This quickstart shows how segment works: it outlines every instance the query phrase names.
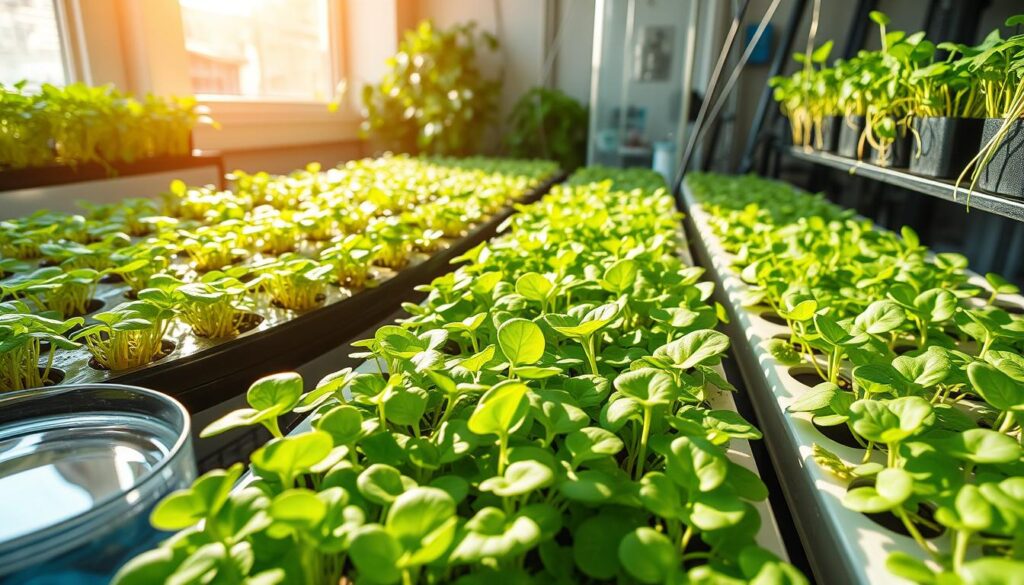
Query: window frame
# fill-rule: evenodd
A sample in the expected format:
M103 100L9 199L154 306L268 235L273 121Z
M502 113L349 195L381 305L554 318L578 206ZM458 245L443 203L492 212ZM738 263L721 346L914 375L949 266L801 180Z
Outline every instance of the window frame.
M151 92L163 95L195 95L198 105L217 123L217 127L201 124L193 130L194 147L201 150L244 151L276 147L345 142L358 139L361 119L350 95L335 96L339 101L336 111L329 111L329 101L307 100L292 98L205 94L193 94L189 72L181 8L178 0L107 0L116 7L120 24L128 88L136 94ZM327 0L331 82L332 89L346 79L345 1ZM81 6L94 0L59 0Z

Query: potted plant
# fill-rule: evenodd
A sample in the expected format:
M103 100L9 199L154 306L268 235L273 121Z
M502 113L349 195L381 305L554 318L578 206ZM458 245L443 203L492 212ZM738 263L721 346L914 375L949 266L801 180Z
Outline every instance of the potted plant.
M142 366L167 356L174 348L174 343L164 338L175 314L167 293L158 289L147 289L139 293L139 300L123 303L111 310L93 315L93 323L72 335L72 340L84 342L93 358L91 365L98 369L120 371Z
M271 259L254 265L252 269L256 277L248 283L249 289L264 291L270 295L272 302L282 308L294 311L305 311L320 305L326 298L326 288L331 279L332 265L296 255L292 253L287 253L275 259Z
M981 139L981 150L958 177L958 185L970 171L970 191L977 186L991 192L1024 198L1024 174L1017 155L1024 147L1024 47L1024 33L1002 40L998 30L994 30L977 49L976 53L967 58L972 73L980 79L986 117ZM1024 24L1024 14L1008 18L1005 24L1011 28Z
M909 79L911 126L915 146L910 162L910 171L925 176L948 178L958 176L974 155L976 146L981 140L984 111L980 80L970 70L970 60L966 57L975 50L962 45L946 42L936 47L947 52L947 58L914 70Z
M259 325L263 318L255 312L255 305L247 296L248 286L237 278L246 270L236 268L227 272L213 271L203 274L198 281L186 283L168 274L157 275L150 279L150 286L162 290L167 293L180 319L192 328L193 333L201 337L220 339L234 337Z
M82 324L82 318L63 320L42 314L34 314L25 303L18 301L0 303L0 392L40 387L59 382L61 378L55 375L53 367L55 352L59 349L73 349L79 345L64 337L70 330ZM45 365L40 366L40 360L44 350L47 354Z

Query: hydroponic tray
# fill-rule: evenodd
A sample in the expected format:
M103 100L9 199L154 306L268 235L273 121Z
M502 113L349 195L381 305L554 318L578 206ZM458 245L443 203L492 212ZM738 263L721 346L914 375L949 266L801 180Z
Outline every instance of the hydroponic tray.
M861 463L863 451L843 445L825 436L815 428L808 413L788 413L786 407L809 389L791 375L792 367L780 364L761 344L765 341L790 332L788 328L762 318L758 312L744 307L742 300L747 286L731 266L731 258L709 227L709 218L684 181L682 189L687 211L685 220L698 263L706 268L708 277L716 283L716 296L729 313L730 323L727 327L733 349L768 449L816 579L821 583L867 584L884 583L910 583L890 573L885 564L888 554L898 551L926 560L921 549L913 539L883 527L864 515L845 507L842 502L848 484L827 472L813 459L812 450L816 442L837 455L846 463L853 465ZM1024 305L1024 298L1014 294L1012 302ZM972 282L982 284L985 280L972 274ZM933 541L941 550L946 543L939 539Z
M82 163L75 166L61 165L51 165L14 169L0 169L0 191L45 187L89 181L93 181L205 167L215 167L221 180L219 188L223 188L224 167L222 154L215 151L198 151L191 156L169 156L148 158L130 162L115 162L105 166L98 163Z
M316 309L300 313L276 307L267 302L259 309L264 319L259 325L233 339L221 341L195 336L187 325L176 323L165 338L174 342L174 348L162 359L139 368L117 372L97 369L90 365L90 355L85 347L55 353L54 365L64 376L62 383L114 382L144 386L164 392L178 399L194 414L242 393L257 378L273 372L295 368L346 341L383 319L405 302L414 300L420 295L413 288L447 271L452 259L492 236L501 222L513 212L510 206L470 229L461 239L446 241L444 247L431 255L421 254L414 257L409 265L398 272L376 267L373 285L354 292L331 286L322 305ZM105 284L98 287L97 298L109 308L125 300L126 284ZM536 200L564 177L556 174L517 200L522 203Z

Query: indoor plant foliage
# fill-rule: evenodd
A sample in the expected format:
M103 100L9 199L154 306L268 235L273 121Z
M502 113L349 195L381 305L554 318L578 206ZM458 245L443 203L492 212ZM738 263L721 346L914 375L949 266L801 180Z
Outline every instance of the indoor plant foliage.
M780 184L751 177L690 176L687 183L710 216L709 228L733 257L733 266L746 285L744 296L751 307L769 307L787 323L790 335L764 344L779 364L812 368L823 381L805 386L788 407L793 416L806 417L819 428L845 427L859 458L850 461L829 450L827 441L813 445L815 460L837 478L852 484L843 504L860 513L889 515L922 549L919 556L893 552L886 565L894 573L913 582L1012 582L1008 576L1022 574L1021 544L1024 533L1024 497L1021 411L1024 407L1024 319L1003 310L1002 297L1020 291L993 273L980 282L968 280L966 259L956 254L930 254L907 227L899 235L882 231L821 199Z
M499 41L488 32L477 32L475 23L455 26L448 30L437 29L430 21L424 21L404 35L397 54L388 60L388 70L377 85L365 85L362 96L366 119L363 123L363 131L383 149L397 152L463 155L475 151L482 129L493 120L501 81L486 76L477 63L478 48L496 49Z
M540 158L557 161L563 170L571 171L583 165L585 160L588 120L587 109L577 101L560 90L536 87L523 94L517 101L509 116L509 123L504 136L505 148L509 155L520 158Z
M157 506L151 518L157 528L182 532L124 566L115 583L193 578L226 582L313 583L483 582L490 579L535 582L608 581L673 584L690 580L804 583L804 576L753 543L760 519L751 503L768 496L759 478L725 456L730 440L758 438L760 433L734 412L709 409L706 396L730 388L714 368L728 347L726 336L712 329L718 323L699 269L681 265L673 201L652 172L591 170L507 220L508 233L465 254L466 265L432 282L423 305L407 305L410 317L357 344L377 370L359 374L348 369L332 374L307 393L298 374L280 374L257 381L247 395L249 407L230 414L204 430L204 437L242 426L261 425L276 437L252 455L252 476L232 491L242 466L211 472ZM282 437L277 419L287 412L312 412L310 430Z
M106 165L154 157L190 155L190 132L197 122L212 122L207 116L201 115L193 98L176 98L164 99L150 95L138 100L109 86L91 87L80 82L61 87L45 84L36 91L27 89L25 82L10 86L0 85L0 116L5 122L0 125L0 170L42 166L54 164L73 165L92 162Z
M105 205L83 204L85 214L62 214L44 210L0 223L0 296L40 319L16 318L42 344L48 335L65 336L51 348L70 359L92 360L93 367L121 370L144 365L165 356L164 335L193 335L222 342L248 331L272 316L271 326L292 317L274 306L302 312L349 297L352 291L372 287L414 261L423 261L458 238L541 185L558 168L551 162L476 158L455 159L393 156L348 162L341 168L323 170L316 163L284 176L235 172L236 186L224 192L174 181L161 201L132 199ZM49 371L41 353L32 349L18 329L7 342L25 350L7 355L10 375L0 379L1 390L40 386L44 380L37 369ZM66 339L70 330L49 323L78 316L105 324L89 328L84 349ZM160 315L152 314L148 306L159 299ZM333 293L332 283L347 289Z

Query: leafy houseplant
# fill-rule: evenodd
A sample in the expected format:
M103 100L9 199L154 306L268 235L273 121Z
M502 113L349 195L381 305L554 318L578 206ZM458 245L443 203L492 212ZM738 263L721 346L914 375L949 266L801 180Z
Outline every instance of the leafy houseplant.
M180 531L162 546L130 561L113 581L121 585L144 579L166 581L197 574L210 582L329 583L470 583L482 581L679 583L690 581L805 583L803 575L753 542L760 520L752 503L768 496L758 477L726 456L730 440L759 438L759 432L734 412L710 409L705 400L721 381L709 376L728 346L724 335L710 329L716 322L697 272L681 265L672 199L664 189L646 189L652 173L589 171L538 203L522 207L500 239L467 252L464 265L430 284L425 304L408 306L412 316L356 344L379 370L355 374L350 368L329 375L307 393L298 374L280 374L257 381L247 393L247 406L210 425L203 437L246 426L263 426L275 437L251 456L252 476L232 491L242 466L213 471L158 504L150 518L157 528ZM309 431L283 436L278 419L287 412L311 413ZM664 324L664 312L698 311L711 317L675 327Z
M577 101L560 90L535 87L523 94L515 104L509 116L509 124L504 136L506 150L511 156L519 158L542 158L556 161L564 171L572 171L584 164L588 124L587 110Z
M482 45L492 50L497 48L498 40L488 32L477 33L475 23L456 26L449 30L439 30L428 20L404 34L397 54L388 60L388 69L378 85L365 85L362 97L367 119L363 123L363 132L384 149L399 152L451 155L465 155L475 150L482 128L493 119L500 81L487 78L477 63L478 46Z

